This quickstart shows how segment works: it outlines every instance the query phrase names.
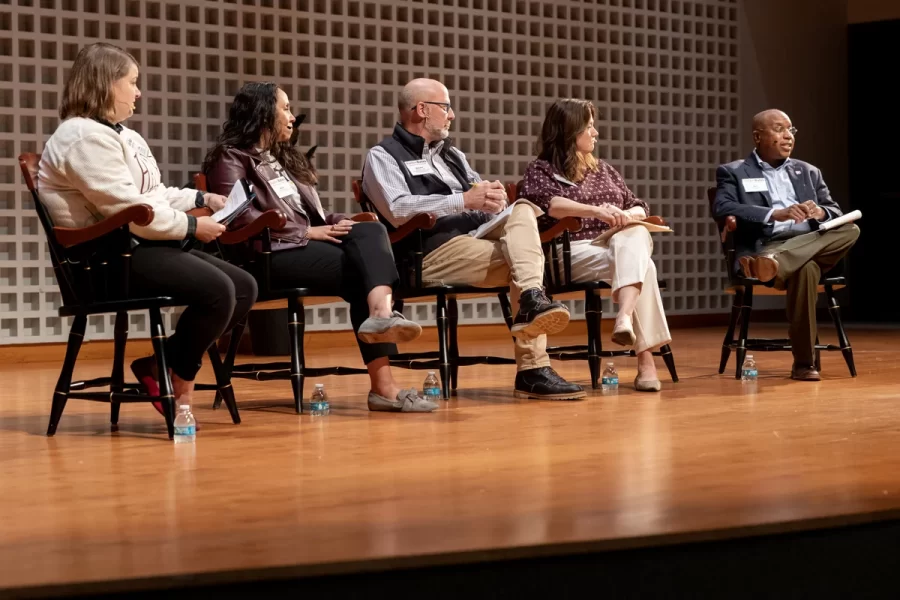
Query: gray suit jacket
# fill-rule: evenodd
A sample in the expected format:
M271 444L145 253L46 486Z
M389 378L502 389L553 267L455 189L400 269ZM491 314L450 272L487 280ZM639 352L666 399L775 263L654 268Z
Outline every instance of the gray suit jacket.
M714 219L721 220L729 216L736 216L739 227L735 233L735 258L760 252L763 244L773 235L773 223L765 223L764 219L773 206L769 192L746 192L740 180L764 178L752 152L746 159L719 166L716 171L717 191L712 210ZM792 158L788 173L799 202L813 200L833 218L843 215L839 206L832 198L819 169L808 163ZM814 231L819 225L814 219L811 224Z

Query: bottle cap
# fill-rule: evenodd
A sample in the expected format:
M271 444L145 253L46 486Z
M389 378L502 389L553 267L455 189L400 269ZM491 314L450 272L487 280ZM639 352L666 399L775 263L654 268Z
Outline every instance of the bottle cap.
M435 371L430 371L429 370L428 375L434 376L432 375L435 375Z
M184 405L179 405L179 407L177 407L181 410L190 410L190 407L192 407L188 404L182 404Z
M607 361L607 366L614 366L614 362L613 361L609 361L608 363Z
M319 389L320 388L324 388L324 384L315 384L315 388Z

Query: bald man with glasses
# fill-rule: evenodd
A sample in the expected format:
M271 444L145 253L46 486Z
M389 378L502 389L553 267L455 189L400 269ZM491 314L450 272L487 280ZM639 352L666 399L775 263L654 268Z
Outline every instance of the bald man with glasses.
M468 235L507 207L508 201L503 185L498 181L486 182L471 168L464 154L453 145L448 133L455 116L447 88L433 79L416 79L407 84L400 93L398 101L399 119L392 134L370 150L363 168L363 190L382 216L396 228L418 213L433 213L438 217L434 228L423 232L424 241L423 280L426 285L466 285L478 287L510 286L514 318L515 353L518 371L514 387L515 397L560 400L582 399L587 395L581 386L566 381L551 368L546 349L546 335L560 332L569 322L569 312L563 304L548 299L543 288L544 260L535 212L531 204L515 204L505 224L496 228L483 239Z
M859 236L859 228L851 223L819 233L819 225L842 215L840 207L832 198L820 170L811 164L791 158L797 130L783 111L771 109L754 116L752 128L755 148L748 158L719 166L716 173L717 191L713 209L714 219L735 216L739 220L735 238L736 264L731 267L787 293L787 313L790 324L789 332L794 362L790 378L805 381L820 381L820 375L814 366L815 343L817 335L815 308L820 277L834 267L848 252Z

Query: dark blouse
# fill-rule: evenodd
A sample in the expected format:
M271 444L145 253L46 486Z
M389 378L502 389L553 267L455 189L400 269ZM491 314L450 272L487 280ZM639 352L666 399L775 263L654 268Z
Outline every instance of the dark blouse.
M548 162L537 158L527 167L521 187L517 192L519 197L525 198L539 206L547 213L552 197L558 196L583 204L598 206L604 204L609 204L625 210L640 206L648 216L650 213L649 205L636 197L627 186L621 175L611 166L603 160L598 160L599 170L590 172L581 183L570 185L554 177L565 179L565 176ZM596 218L582 218L582 230L571 235L572 240L594 239L611 226ZM550 228L558 221L546 214L537 220L541 232Z

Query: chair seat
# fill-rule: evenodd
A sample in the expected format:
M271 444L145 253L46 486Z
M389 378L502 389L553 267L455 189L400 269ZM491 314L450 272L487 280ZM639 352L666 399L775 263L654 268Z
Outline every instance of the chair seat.
M409 299L413 298L421 300L435 298L438 294L460 298L464 296L479 297L501 294L509 292L509 287L480 287L460 285L441 285L419 288L408 288L395 291L395 297L399 299Z
M735 279L732 284L725 289L726 294L733 295L745 287L754 287L753 295L770 296L779 296L786 295L786 291L774 288L771 282L767 283L763 283L757 279L740 277ZM821 278L818 286L818 293L825 293L825 285L830 285L835 291L846 287L846 278L842 276L838 277L825 277Z
M111 313L126 311L143 310L173 306L180 306L184 304L170 297L152 297L145 298L98 302L86 305L72 305L60 307L58 311L59 316L64 317L72 316Z

